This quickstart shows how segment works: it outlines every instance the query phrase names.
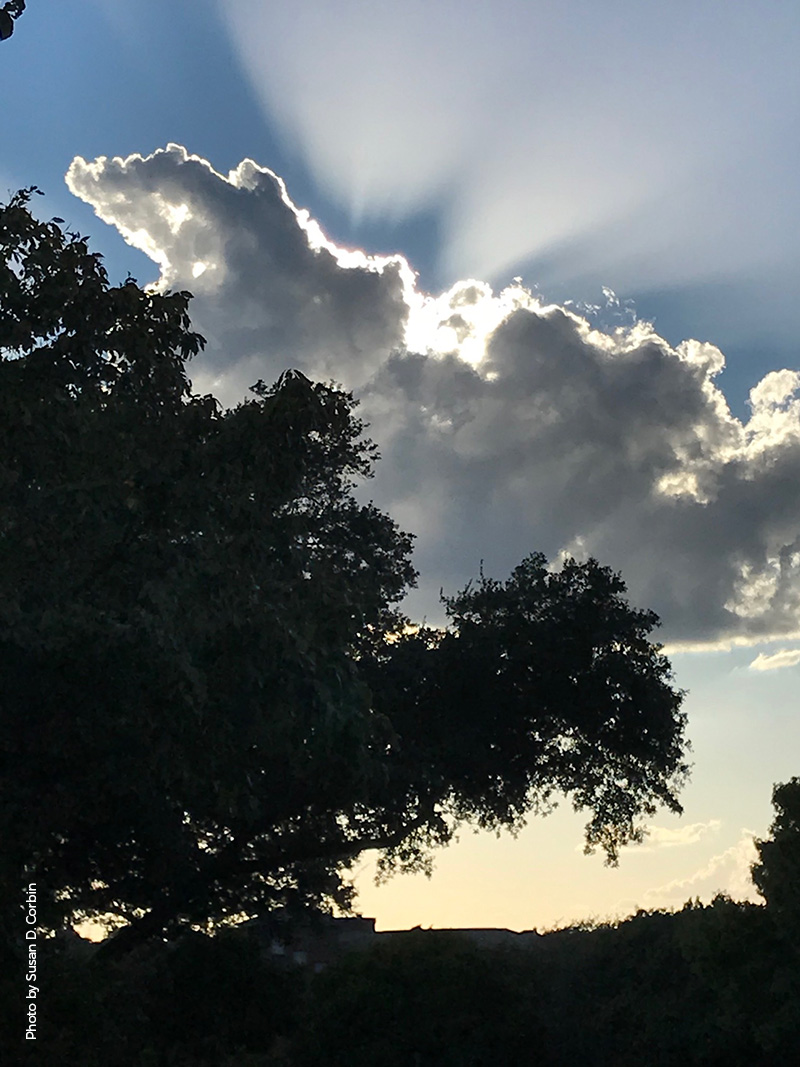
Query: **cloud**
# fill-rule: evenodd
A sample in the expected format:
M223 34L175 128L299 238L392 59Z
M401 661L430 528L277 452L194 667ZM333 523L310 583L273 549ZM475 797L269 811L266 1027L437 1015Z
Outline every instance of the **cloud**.
M800 649L782 649L772 654L760 653L749 665L749 669L756 671L766 671L780 669L794 666L800 663Z
M719 892L726 893L734 899L762 902L752 882L750 871L757 855L751 830L742 829L740 838L734 845L710 858L706 863L688 876L674 879L665 884L646 891L637 906L649 909L654 908L679 906L689 899L699 898L707 903ZM613 911L621 911L618 904Z
M646 836L643 843L630 845L628 850L630 855L634 855L674 848L689 846L704 840L708 837L717 835L722 825L721 820L717 819L712 819L705 822L699 822L674 828L651 826L646 829ZM586 850L583 842L575 846L575 851L582 853Z
M722 824L719 819L712 819L706 822L699 822L676 828L653 826L649 827L644 845L636 847L635 851L650 851L691 845L699 842L708 836L717 834Z
M501 576L527 553L593 555L624 573L634 602L653 608L664 618L663 637L679 648L715 647L787 637L800 630L800 374L785 370L772 371L751 391L751 417L745 423L733 417L716 382L725 358L713 344L688 340L674 348L609 294L605 309L546 305L518 282L497 293L481 280L461 280L439 295L421 293L403 257L377 257L338 248L326 239L316 222L294 205L277 175L247 159L225 177L177 145L149 156L74 161L67 176L69 188L161 266L161 284L194 290L193 318L210 345L192 367L196 387L232 404L258 378L272 380L289 365L356 389L383 457L369 491L402 525L418 534L416 560L424 579L408 604L409 612L437 619L439 586L452 591L474 576L482 559L487 573Z

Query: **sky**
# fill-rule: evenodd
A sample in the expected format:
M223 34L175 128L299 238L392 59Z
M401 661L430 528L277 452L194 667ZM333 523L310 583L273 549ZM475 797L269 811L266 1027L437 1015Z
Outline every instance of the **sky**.
M686 689L693 768L681 818L658 813L645 844L625 849L615 870L581 851L583 818L566 803L513 838L470 833L438 856L433 878L401 876L376 889L368 856L359 870L360 908L383 928L468 926L545 927L712 897L717 890L756 900L748 874L756 838L768 831L772 785L800 773L800 730L796 696L800 658L800 373L796 319L800 152L800 9L791 1L739 6L715 0L646 5L628 0L496 0L492 3L220 0L78 0L57 4L31 0L12 38L0 46L0 126L0 195L34 184L47 194L35 207L90 236L113 279L193 291L192 318L209 343L190 368L195 389L234 405L257 379L273 380L289 365L354 391L382 455L373 480L360 490L414 534L420 582L403 607L414 619L443 622L438 590L455 592L480 571L501 579L529 552L596 558L623 573L632 603L658 611L677 686Z

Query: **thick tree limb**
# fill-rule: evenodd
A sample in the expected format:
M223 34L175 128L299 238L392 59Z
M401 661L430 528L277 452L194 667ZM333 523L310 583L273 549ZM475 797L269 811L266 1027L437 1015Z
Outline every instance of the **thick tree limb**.
M304 842L303 847L292 849L291 842L275 847L273 853L250 858L241 855L248 842L234 842L209 858L196 872L190 883L174 894L165 897L145 915L133 921L103 941L92 957L93 962L120 958L149 940L161 935L183 915L208 898L216 882L240 875L260 874L265 877L307 863L321 860L327 863L342 862L371 849L383 851L401 846L414 832L423 828L436 818L432 810L428 810L394 833L347 841L333 841L312 850Z

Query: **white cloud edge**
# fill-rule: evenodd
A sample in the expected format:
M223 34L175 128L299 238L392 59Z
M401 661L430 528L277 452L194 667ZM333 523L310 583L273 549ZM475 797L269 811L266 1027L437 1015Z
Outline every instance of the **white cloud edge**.
M764 904L752 881L751 868L758 856L755 845L756 833L743 827L738 840L727 849L710 857L705 863L687 876L675 878L661 885L650 888L635 897L628 897L616 902L609 911L610 918L618 920L631 915L641 908L647 910L679 908L689 900L699 899L701 903L708 904L719 893L725 894L737 901Z
M625 852L626 857L681 847L692 846L718 834L723 824L717 817L705 821L701 821L677 827L666 827L653 824L645 827L645 839L640 843L634 843L626 847ZM582 842L575 846L575 852L583 853L586 849Z
M783 648L773 653L760 653L748 666L748 670L756 672L762 672L789 668L800 664L800 648L791 649Z
M656 899L682 895L693 887L697 889L729 864L731 868L728 877L718 884L709 885L704 895L727 892L735 899L760 899L750 877L751 865L757 858L755 843L756 833L743 827L736 843L723 851L714 855L702 866L686 877L673 879L663 885L646 891L643 898L649 902Z
M635 851L650 852L667 848L681 847L698 843L707 837L717 835L723 823L720 819L711 819L705 822L698 822L675 828L652 825L647 828L645 840Z

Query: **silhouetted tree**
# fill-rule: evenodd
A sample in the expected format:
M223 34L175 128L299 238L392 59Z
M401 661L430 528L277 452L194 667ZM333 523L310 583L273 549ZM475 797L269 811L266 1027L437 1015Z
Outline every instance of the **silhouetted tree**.
M484 577L444 603L451 623L445 631L423 627L382 645L365 669L379 709L387 715L403 741L398 753L397 784L438 809L488 828L519 825L530 810L546 810L555 791L571 794L575 808L594 812L587 829L587 850L600 844L613 864L621 845L641 837L636 819L655 810L656 802L680 812L675 792L685 776L682 693L672 688L670 664L648 637L659 621L654 613L630 608L621 577L591 559L583 565L568 559L559 571L551 571L543 554L534 554L521 563L504 584Z
M621 579L593 561L551 573L540 555L525 561L505 584L485 580L446 602L451 628L410 632L394 606L414 579L410 538L378 509L353 498L353 478L369 476L374 456L349 394L290 372L231 411L191 392L184 364L205 342L189 328L188 293L143 292L132 280L112 288L100 260L81 237L32 218L27 191L0 210L0 733L0 863L7 892L33 879L41 886L40 920L46 927L106 915L124 927L98 954L108 956L186 926L293 902L349 904L347 869L364 849L381 849L385 867L416 867L463 822L514 827L562 790L593 813L586 843L603 846L611 860L658 802L678 810L676 791L682 780L685 717L665 659L648 637L657 617L628 606Z
M14 21L19 18L24 11L26 6L25 0L7 0L0 9L0 40L4 40L10 37L14 31Z
M752 867L753 882L766 901L770 910L787 929L791 928L795 935L800 934L800 778L794 777L787 782L774 787L772 801L776 816L770 827L771 838L755 841L760 860Z

